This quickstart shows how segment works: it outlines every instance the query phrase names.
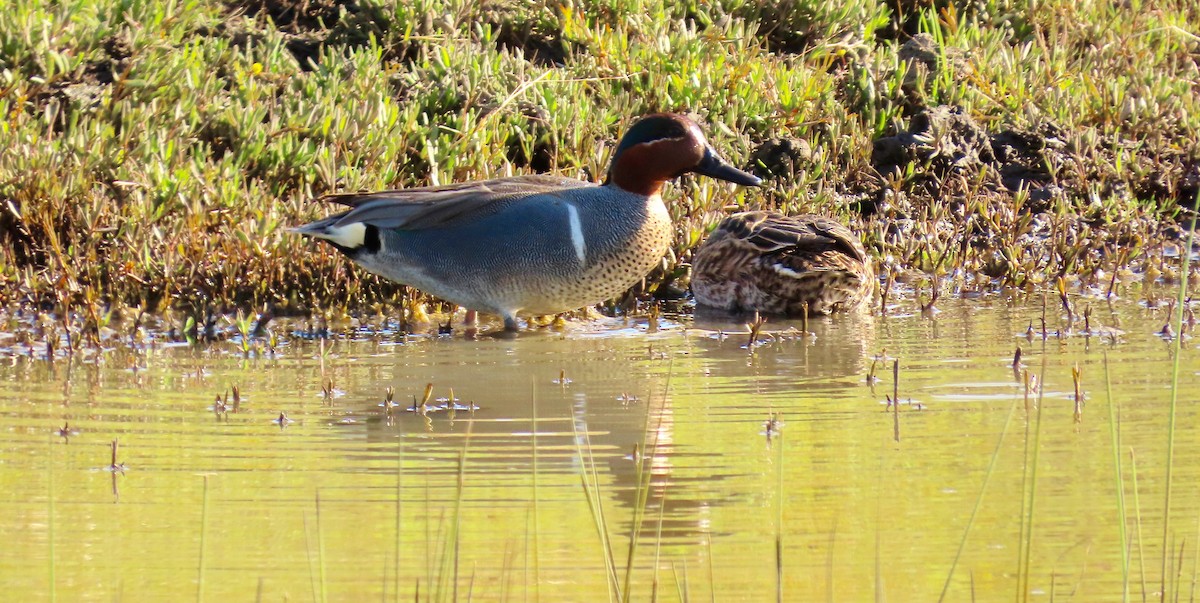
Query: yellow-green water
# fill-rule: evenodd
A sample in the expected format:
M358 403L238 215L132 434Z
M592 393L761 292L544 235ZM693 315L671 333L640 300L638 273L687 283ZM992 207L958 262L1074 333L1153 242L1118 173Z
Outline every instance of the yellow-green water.
M277 355L244 359L236 342L114 349L49 362L21 343L0 350L0 583L6 600L326 600L595 601L614 597L590 494L600 504L618 586L625 589L630 534L639 537L628 582L634 600L747 601L797 601L934 601L940 596L986 480L986 490L950 583L947 600L1022 600L1021 579L1034 600L1120 601L1123 580L1116 470L1105 389L1105 356L1117 408L1130 555L1130 597L1154 600L1162 582L1163 506L1172 344L1159 336L1167 310L1092 300L1091 327L1120 329L1085 337L1081 320L1062 338L1063 317L1051 310L1046 340L1040 334L1041 305L976 300L941 304L940 314L812 321L815 338L780 332L748 353L745 333L722 336L687 319L648 334L644 321L572 323L564 333L539 333L515 339L373 335L322 344L283 332ZM1198 354L1187 339L1182 359L1167 573L1170 596L1190 601L1195 577L1200 467L1196 422ZM1027 420L1022 382L1010 366L1018 345L1027 369L1045 382L1034 482L1034 421ZM429 383L435 399L453 395L478 410L419 414L405 410ZM214 414L214 399L237 386L242 394L238 413ZM1086 403L1076 423L1071 368L1079 364ZM893 389L890 358L900 359L898 415L884 401ZM640 489L635 457L640 452L651 475ZM381 405L390 386L401 406L388 415ZM647 500L640 530L632 528L640 492ZM781 416L776 436L767 439L765 421ZM109 469L112 440L124 472ZM1032 546L1026 579L1019 549ZM1023 519L1032 517L1032 537L1022 536ZM1033 511L1024 503L1036 483ZM878 383L866 379L874 362Z

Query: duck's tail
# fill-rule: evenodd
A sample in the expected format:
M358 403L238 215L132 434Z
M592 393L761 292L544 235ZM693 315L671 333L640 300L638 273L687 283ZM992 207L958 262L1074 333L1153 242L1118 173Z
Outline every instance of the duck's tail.
M362 222L356 221L345 223L340 223L344 215L335 215L310 223L288 229L292 233L313 238L325 240L343 252L349 254L369 245L371 239L378 240L377 229Z

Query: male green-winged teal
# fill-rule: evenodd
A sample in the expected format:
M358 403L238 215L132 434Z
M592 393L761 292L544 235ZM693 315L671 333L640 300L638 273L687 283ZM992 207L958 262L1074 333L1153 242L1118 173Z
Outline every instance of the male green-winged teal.
M846 227L830 219L812 215L786 216L777 212L755 211L734 214L724 219L695 252L692 264L692 290L698 304L732 312L753 311L783 315L817 314L858 309L873 291L874 271L859 238Z
M365 269L459 305L503 317L506 330L518 330L517 313L543 315L572 310L608 299L633 286L659 263L673 239L671 220L659 193L665 182L690 171L747 186L759 185L760 179L728 165L709 145L696 122L677 114L654 114L637 121L621 139L603 185L561 177L533 175L448 185L367 193L334 194L324 199L351 207L346 211L297 228L293 231L328 242Z

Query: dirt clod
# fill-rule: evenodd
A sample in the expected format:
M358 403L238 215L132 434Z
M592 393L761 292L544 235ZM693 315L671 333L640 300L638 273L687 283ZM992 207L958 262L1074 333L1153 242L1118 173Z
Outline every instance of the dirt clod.
M966 53L960 48L948 46L939 46L933 36L927 33L921 33L907 40L898 51L898 58L910 66L905 78L905 85L910 86L915 82L919 72L936 73L943 69L950 69L957 80L969 75L973 71Z
M810 144L804 139L789 137L769 139L758 146L752 154L750 162L752 171L757 175L764 178L769 178L791 176L809 164L813 157L813 152Z
M994 162L994 157L988 134L962 108L950 106L939 106L915 115L912 119L909 129L894 136L877 139L874 144L872 162L881 173L892 172L915 160L927 164L929 172L934 176L943 177L955 172L977 171L982 164Z

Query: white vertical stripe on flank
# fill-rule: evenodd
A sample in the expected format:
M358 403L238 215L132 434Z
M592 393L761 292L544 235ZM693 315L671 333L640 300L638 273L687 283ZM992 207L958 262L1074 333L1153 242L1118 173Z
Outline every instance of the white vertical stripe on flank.
M581 265L585 262L586 256L586 245L582 229L582 226L577 207L573 204L569 202L565 203L567 208L571 233L571 239L576 252L577 257Z

